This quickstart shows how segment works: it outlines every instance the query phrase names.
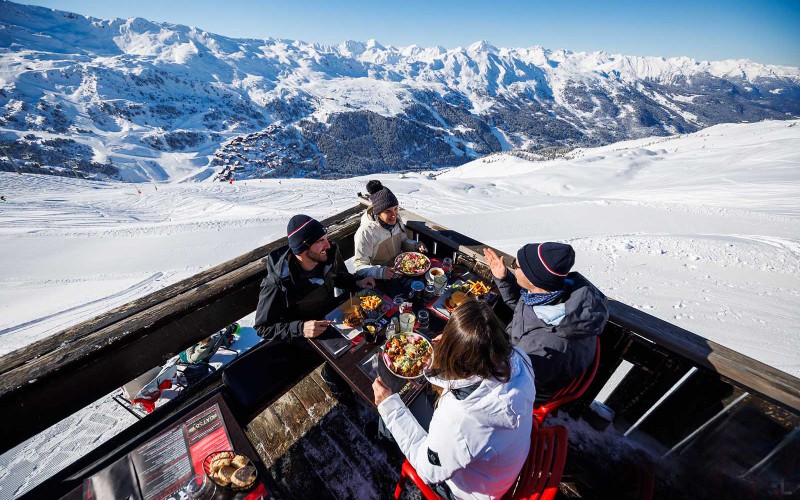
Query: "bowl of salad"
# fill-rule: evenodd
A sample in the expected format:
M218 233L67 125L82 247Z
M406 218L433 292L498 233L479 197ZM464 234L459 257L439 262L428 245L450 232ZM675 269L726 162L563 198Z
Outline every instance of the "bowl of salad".
M395 270L407 276L421 276L427 272L431 265L430 259L422 253L416 252L405 252L398 255L395 260Z
M423 371L430 363L433 351L431 343L419 334L413 333L401 333L390 338L384 343L382 357L387 368L398 377L406 379L415 379L423 376Z

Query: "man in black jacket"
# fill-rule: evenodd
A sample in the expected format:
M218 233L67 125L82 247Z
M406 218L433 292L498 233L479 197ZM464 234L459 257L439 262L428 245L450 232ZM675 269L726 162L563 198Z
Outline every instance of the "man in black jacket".
M306 215L293 216L287 227L289 249L279 249L269 255L267 267L268 273L262 282L256 314L255 328L258 334L269 341L287 341L306 347L305 338L313 338L322 334L331 323L321 319L341 302L334 295L334 287L354 292L361 288L374 288L375 282L373 278L358 280L348 271L336 246L328 241L326 228L318 221Z
M547 242L525 245L517 253L517 258L513 264L513 273L509 273L501 258L491 249L484 249L484 255L506 304L514 310L514 316L507 328L513 342L530 355L534 370L537 402L546 401L591 365L596 351L596 337L601 334L609 316L607 298L580 273L570 271L575 259L574 248L566 244Z
M305 340L323 334L332 322L321 319L341 302L334 295L334 287L353 292L361 288L373 288L375 284L374 278L356 279L347 269L337 247L328 241L326 228L318 221L306 215L299 214L291 218L287 227L289 249L278 249L269 255L267 267L268 274L262 281L256 313L255 326L257 333L271 343L287 343L298 348L293 354L302 357L317 354ZM326 363L321 374L334 395L346 404L354 398L346 382Z

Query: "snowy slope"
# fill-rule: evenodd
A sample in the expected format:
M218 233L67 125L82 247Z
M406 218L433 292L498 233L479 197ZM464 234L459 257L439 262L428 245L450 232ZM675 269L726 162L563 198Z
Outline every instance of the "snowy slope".
M21 169L35 172L44 167L52 172L98 179L169 180L235 175L237 179L265 177L341 176L462 164L487 153L516 148L600 145L626 139L690 132L719 123L791 118L800 115L800 68L764 65L744 60L713 61L574 52L541 48L497 48L484 41L453 49L385 46L374 40L329 46L281 39L232 39L187 26L151 22L141 18L100 20L70 13L0 1L0 144L5 143ZM56 138L75 140L70 158L60 158L41 143ZM233 139L264 131L269 126L276 127L260 141L232 144ZM12 163L0 160L0 169L12 171Z

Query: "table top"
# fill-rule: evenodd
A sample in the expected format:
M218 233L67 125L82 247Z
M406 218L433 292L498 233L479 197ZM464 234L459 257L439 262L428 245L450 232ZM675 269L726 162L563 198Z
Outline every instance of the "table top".
M372 383L379 374L387 385L400 395L404 402L408 405L425 390L428 384L424 377L409 380L398 377L391 373L378 355L386 337L380 335L376 344L367 343L362 335L356 335L348 329L340 333L334 326L320 338L310 339L310 343L319 353L343 378L351 386L355 393L375 409ZM449 292L426 303L414 307L415 312L426 308L430 314L430 326L425 330L414 330L429 338L437 336L444 329L449 315L440 303ZM406 278L383 281L379 279L376 291L387 303L392 304L392 297L399 293L408 292L412 281L425 281L425 276L415 278ZM341 351L334 354L322 344L325 338L331 340L336 337L351 338L351 347L344 346ZM459 271L454 268L450 281L473 279L481 279L465 270ZM385 312L384 316L388 318L399 314L396 306ZM350 296L344 296L343 302L348 300ZM333 313L325 317L334 317Z

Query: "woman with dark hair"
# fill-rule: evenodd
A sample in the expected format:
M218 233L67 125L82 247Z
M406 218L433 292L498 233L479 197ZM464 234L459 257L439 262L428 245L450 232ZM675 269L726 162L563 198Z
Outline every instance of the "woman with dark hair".
M427 252L425 245L408 237L405 226L399 215L399 203L396 196L378 180L370 180L366 186L371 204L362 217L361 224L354 237L355 247L354 265L357 277L372 277L376 279L391 279L394 275L393 267L396 256L405 251L414 251Z
M393 394L379 377L372 385L380 415L400 448L423 480L445 498L491 499L500 497L512 486L526 459L529 448L535 390L533 372L527 354L511 344L502 324L487 305L473 300L467 300L455 310L435 346L432 364L424 373L428 381L441 392L427 432L397 394Z

